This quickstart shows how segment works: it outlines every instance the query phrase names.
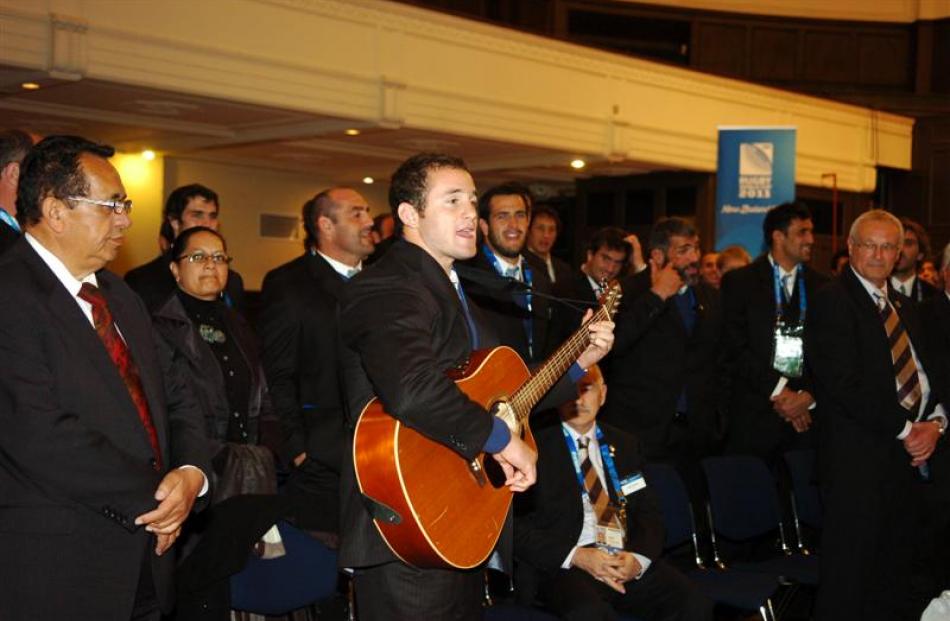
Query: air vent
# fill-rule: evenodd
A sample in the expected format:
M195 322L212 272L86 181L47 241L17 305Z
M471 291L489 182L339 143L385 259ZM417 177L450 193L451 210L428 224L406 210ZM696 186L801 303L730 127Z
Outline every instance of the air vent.
M297 216L281 214L269 214L263 213L259 215L259 236L265 238L279 239L296 241L302 239L303 235L303 230L301 219Z

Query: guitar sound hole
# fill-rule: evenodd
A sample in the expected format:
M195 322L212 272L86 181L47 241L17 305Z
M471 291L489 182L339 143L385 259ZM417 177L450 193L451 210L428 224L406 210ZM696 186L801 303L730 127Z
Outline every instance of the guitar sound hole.
M484 460L484 471L491 485L495 488L503 487L505 483L505 474L500 464L492 457L487 456Z

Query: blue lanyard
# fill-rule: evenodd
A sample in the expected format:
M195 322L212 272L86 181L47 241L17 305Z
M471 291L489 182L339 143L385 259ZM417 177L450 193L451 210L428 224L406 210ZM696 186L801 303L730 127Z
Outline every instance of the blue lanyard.
M533 330L532 297L530 291L533 281L533 274L531 269L523 259L520 259L520 266L525 284L529 287L529 291L519 294L514 295L523 295L527 312L527 317L523 320L524 328L527 340L528 354L530 358L534 359L533 346ZM482 248L485 255L492 264L494 268L499 275L504 276L505 271L501 263L492 251L487 244L483 244Z
M16 231L21 233L21 229L17 221L4 209L0 206L0 220L1 220Z
M622 508L626 503L626 498L622 492L622 488L612 455L606 443L601 428L595 425L596 436L602 459L602 463L607 472L616 496ZM562 423L562 432L571 455L577 480L583 494L590 500L581 469L576 442Z
M807 305L806 290L804 281L802 264L799 263L796 268L796 285L799 290L799 309L798 324L804 324L806 315ZM782 285L778 263L773 264L774 287L776 310L776 316L779 321L782 315L784 286Z

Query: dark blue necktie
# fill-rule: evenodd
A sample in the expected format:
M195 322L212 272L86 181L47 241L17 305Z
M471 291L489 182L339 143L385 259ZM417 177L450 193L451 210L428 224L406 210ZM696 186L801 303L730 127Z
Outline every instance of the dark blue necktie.
M681 317L687 334L691 336L697 320L697 315L694 290L690 287L681 294L674 295L674 302ZM684 385L678 398L677 405L677 413L684 414L688 412L688 399L685 385Z
M473 350L478 349L479 343L479 338L477 328L472 316L463 290L460 282L455 281L453 284L460 300L462 309L469 332L470 338L470 343Z

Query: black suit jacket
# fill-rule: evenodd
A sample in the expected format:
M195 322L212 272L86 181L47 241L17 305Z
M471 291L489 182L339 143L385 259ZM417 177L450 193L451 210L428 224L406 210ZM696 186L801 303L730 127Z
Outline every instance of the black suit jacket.
M158 600L167 611L172 602L173 553L154 556L155 537L133 524L135 517L157 506L153 496L164 473L154 470L152 447L127 389L96 332L74 300L24 238L8 251L0 262L0 314L0 426L0 539L4 560L0 565L0 599L5 619L63 618L128 620L144 555L149 555ZM153 337L152 326L142 301L116 276L104 270L97 273L98 284L139 371L166 469L191 464L211 473L201 415L177 366L172 365L170 355Z
M284 431L283 460L289 464L294 457L306 451L308 459L339 475L343 453L343 400L337 348L337 304L345 283L342 277L318 254L308 252L298 258L271 271L264 278L262 288L262 307L258 325L263 347L263 360L273 404Z
M797 437L792 426L774 412L770 397L781 375L772 368L773 338L776 318L773 269L767 255L762 255L749 265L725 274L720 288L725 322L725 334L720 362L723 366L722 408L728 416L727 451L733 453L752 454L771 459L798 442L812 440ZM813 297L828 279L806 265L803 270L807 306L806 315L811 317ZM802 378L790 379L788 386L790 390L808 390L813 396L805 354L806 369ZM797 320L801 283L796 278L795 292L788 306L788 316Z
M444 373L466 360L471 352L469 336L460 301L445 271L428 253L413 244L401 240L394 243L379 261L364 270L349 283L341 298L339 325L343 346L343 371L351 427L372 396L378 396L387 412L404 423L471 460L480 452L490 433L493 424L491 416L463 394ZM342 523L339 562L342 567L363 567L397 560L381 538L372 521L355 480L352 459L344 459L341 483Z
M130 270L123 276L126 283L142 298L150 312L154 312L160 308L177 287L169 267L169 259L167 255L162 255L149 262ZM243 280L239 273L229 269L224 292L229 300L229 305L241 314L245 313L244 285Z
M898 437L910 415L898 402L889 342L877 307L851 268L847 270L811 298L806 329L806 357L813 370L813 384L821 410L818 474L825 504L822 572L831 571L844 582L819 593L819 606L823 611L860 615L867 590L887 584L906 596L910 571L908 558L920 526L915 520L921 487L911 460ZM915 305L899 293L891 292L892 302L929 377L933 377L935 368L921 328ZM939 386L932 385L931 398L922 411L926 417L940 397Z
M519 587L531 588L532 584L556 574L570 551L577 543L583 527L583 502L570 452L566 444L560 422L556 420L535 432L538 449L538 476L536 484L523 494L515 495L515 556L518 562ZM664 529L657 499L649 486L628 496L625 549L654 560L659 557L663 547ZM645 460L634 437L606 424L600 424L606 441L613 449L617 473L621 480L642 470ZM617 503L615 490L608 484L611 499Z
M718 379L716 361L722 338L723 319L719 295L715 289L701 283L692 288L695 296L696 322L690 335L672 297L665 301L651 291L651 273L646 270L623 280L623 298L615 322L617 326L608 379L609 392L603 419L641 438L647 459L673 458L671 430L681 392L685 388L688 402L687 423L695 432L691 436L708 444L704 453L712 450L721 434L716 409Z
M555 296L564 297L569 297L573 288L574 271L567 262L553 255L551 256L555 279L552 283L552 292ZM544 259L532 252L526 248L523 253L524 258L535 271L542 270L547 274L547 265Z
M356 276L345 288L340 303L341 372L346 389L347 427L351 433L364 406L376 395L390 415L470 461L481 452L493 426L493 417L463 394L445 373L465 363L471 355L471 341L459 297L442 267L420 247L399 239L380 260ZM356 483L351 455L352 437L350 433L341 479L341 538L339 562L342 567L362 567L398 560L378 534ZM482 310L470 299L469 308L476 323L482 350L502 343ZM548 409L577 393L566 373L535 408ZM511 556L510 516L496 547L507 569Z
M936 296L941 291L918 276L914 280L914 284L909 295L905 296L915 303L922 303ZM891 285L890 279L887 285Z
M491 324L498 335L500 342L513 348L528 365L544 361L560 343L551 332L551 301L546 297L552 294L551 284L546 269L539 270L532 268L532 289L542 295L531 295L531 313L522 306L525 296L523 288L514 283L509 283L498 273L480 248L478 253L472 259L456 264L456 269L467 295L482 309L485 320ZM528 340L524 321L528 318L532 319L533 356L528 355Z
M15 244L17 240L21 237L21 233L17 231L3 221L0 221L0 256Z

